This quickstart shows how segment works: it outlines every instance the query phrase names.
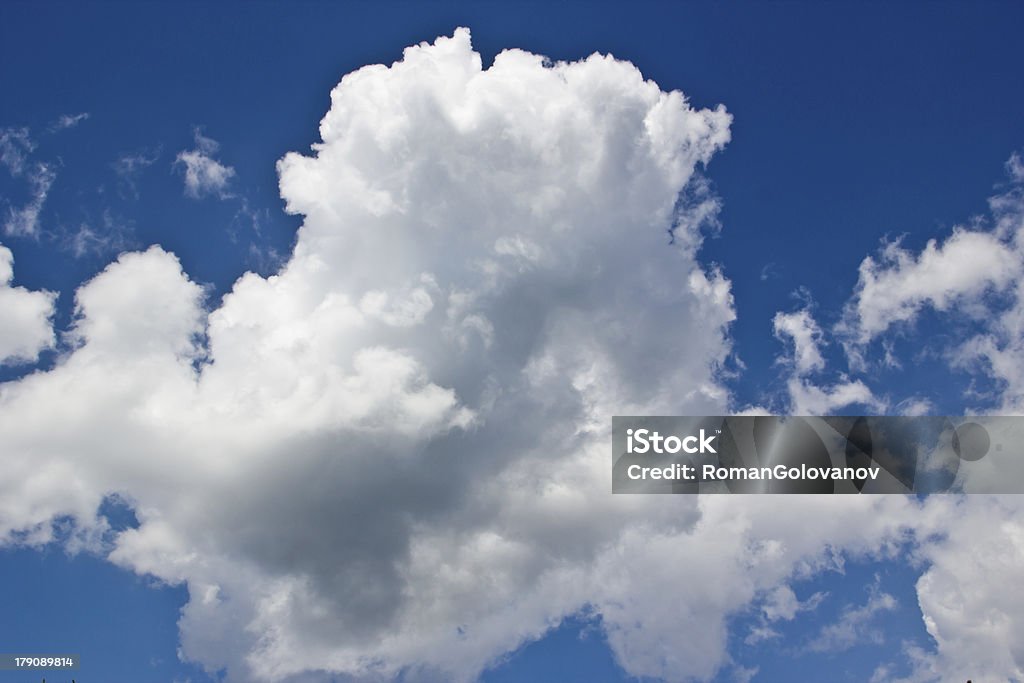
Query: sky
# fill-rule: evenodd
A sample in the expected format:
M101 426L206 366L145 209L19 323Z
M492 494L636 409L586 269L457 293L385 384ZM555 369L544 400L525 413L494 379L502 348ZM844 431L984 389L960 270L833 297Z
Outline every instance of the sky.
M104 3L8 2L0 6L0 507L0 652L79 652L78 681L819 681L1024 681L1024 598L1008 588L1024 578L1024 507L1015 496L710 497L611 496L607 454L612 414L1020 414L1024 399L1024 73L1018 46L1024 11L1019 3ZM0 672L0 683L29 680L22 673Z

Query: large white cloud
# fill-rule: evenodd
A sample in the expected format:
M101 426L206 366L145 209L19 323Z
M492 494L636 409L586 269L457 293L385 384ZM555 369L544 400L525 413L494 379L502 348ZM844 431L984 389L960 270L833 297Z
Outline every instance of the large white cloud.
M2 530L10 539L46 540L52 518L69 514L88 529L104 496L115 491L134 504L141 526L115 537L112 561L190 587L181 623L183 653L213 669L225 666L238 680L278 679L316 668L365 676L409 670L465 679L566 616L628 589L591 590L597 566L628 567L614 552L638 518L662 535L682 534L696 518L693 500L678 500L668 509L647 498L611 498L607 443L613 412L721 413L728 399L714 372L730 350L726 329L734 316L729 281L696 262L700 216L714 212L714 199L680 207L678 194L730 136L727 112L692 109L680 92L664 93L629 64L598 55L576 63L546 64L542 57L515 50L502 53L486 71L462 29L449 38L407 49L402 62L349 73L334 91L313 156L289 154L278 165L287 209L305 216L290 262L275 276L244 275L213 311L173 255L157 247L123 256L78 290L70 346L53 369L5 385L0 401L0 440L5 446ZM690 668L662 672L678 678L718 667L726 658L719 646ZM620 651L627 667L643 661ZM615 642L640 642L625 632Z

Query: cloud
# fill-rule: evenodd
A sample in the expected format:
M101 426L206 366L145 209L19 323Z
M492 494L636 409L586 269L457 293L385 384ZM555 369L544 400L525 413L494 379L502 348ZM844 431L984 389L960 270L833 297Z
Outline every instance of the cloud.
M122 196L126 195L138 199L138 193L137 182L140 174L159 159L161 152L159 148L153 151L142 150L135 153L123 154L115 160L112 166L118 178L118 189Z
M879 615L895 610L899 604L893 596L880 590L877 581L869 589L869 598L865 604L857 607L849 606L843 610L838 621L825 627L808 643L806 650L810 652L820 652L835 653L843 651L861 643L881 643L882 635L875 622Z
M38 234L40 223L40 215L52 185L56 178L56 174L51 165L40 162L35 164L32 170L25 172L29 184L30 198L28 202L20 208L8 207L8 214L4 224L4 232L9 236L34 236Z
M933 683L941 681L1015 681L1024 678L1024 601L1020 592L1007 588L1019 582L1020 568L1024 563L1024 510L1018 496L987 496L975 495L951 500L947 497L931 499L925 513L934 533L920 535L925 539L917 553L928 568L917 582L918 599L933 647L906 644L904 658L913 668L907 678L883 677L893 666L884 664L879 667L878 679L902 683Z
M659 560L637 531L680 541L667 549L678 560L715 541L688 535L699 514L692 499L666 510L653 499L611 498L607 446L611 415L618 411L715 413L729 400L714 371L730 352L727 327L735 317L729 280L698 262L695 253L714 201L696 194L692 207L678 197L728 139L731 117L722 109L693 109L680 92L663 92L630 65L598 54L580 62L551 64L529 52L506 50L485 71L465 29L406 50L402 62L354 71L335 88L313 155L288 154L277 166L287 210L304 216L294 252L276 275L245 274L215 308L173 255L159 248L123 255L79 289L67 348L54 368L5 384L0 395L0 439L10 462L0 476L3 534L12 541L52 538L51 519L70 515L82 527L101 525L96 509L108 493L132 502L141 526L117 534L108 558L124 567L188 586L190 598L180 621L182 653L213 670L226 666L234 680L280 680L312 668L361 676L416 673L463 681L572 614L596 605L623 666L679 679L724 665L724 617L746 594L717 591L679 615L657 609L652 623L685 624L709 610L717 623L690 664L667 670L658 631L633 629L654 596L633 591L630 566ZM223 195L232 172L214 159L215 143L197 134L195 149L178 156L189 193Z
M35 147L26 128L0 130L0 163L6 166L12 177L18 178L25 177L29 186L30 197L27 203L19 209L8 205L6 218L4 222L4 233L9 236L36 236L39 228L39 217L56 175L53 165L41 162L31 163L29 157Z
M50 126L51 130L56 131L63 130L75 127L80 123L90 117L90 114L86 112L71 115L68 114L62 115Z
M790 339L794 345L794 363L796 372L802 375L825 368L825 363L818 347L822 344L822 331L811 316L809 310L804 309L796 312L787 314L780 312L776 313L773 322L775 336L781 340Z
M902 401L894 407L898 415L912 416L935 415L937 409L933 402L929 399L925 397L911 397Z
M1001 412L1020 412L1024 407L1024 291L1019 283L1024 272L1024 164L1015 153L1006 164L1009 181L999 194L989 199L990 217L974 219L970 228L957 227L945 241L931 240L917 253L902 247L900 241L886 243L878 256L867 256L860 265L858 282L839 323L829 332L844 350L851 373L862 373L876 365L895 371L904 368L890 333L895 325L909 335L919 314L926 309L939 313L944 324L940 354L956 370L987 375L997 381ZM838 382L828 387L807 378L827 370L823 351L828 336L811 317L810 305L793 313L777 313L772 323L776 338L793 344L789 353L780 360L793 370L787 384L792 413L824 414L854 403L863 403L880 412L888 407L888 399L876 397L865 381L842 374ZM926 396L912 396L895 403L895 411L913 416L934 411L935 403ZM872 361L870 343L879 341L883 357Z
M62 246L77 258L81 258L91 255L106 255L124 250L132 243L133 232L131 223L115 216L110 209L104 209L98 221L88 223L84 222L73 232L68 232L62 240Z
M861 380L851 380L845 376L838 382L828 386L821 386L799 378L791 378L787 384L791 405L790 411L797 415L829 415L844 407L859 404L884 414L886 406L884 401L876 397L868 386Z
M731 350L728 328L735 315L729 280L696 258L709 200L681 193L729 139L730 116L722 109L694 109L680 92L663 92L628 63L599 55L568 64L509 49L485 71L465 29L408 49L399 63L366 67L344 77L334 91L312 155L288 154L278 164L282 198L304 220L288 260L274 276L243 275L217 306L161 247L122 255L76 292L74 318L57 364L0 387L0 437L6 460L0 475L0 534L11 543L52 540L54 518L71 517L82 530L105 529L99 504L112 493L131 503L140 526L114 534L108 558L123 567L187 586L190 595L179 622L182 656L238 681L286 680L328 672L358 677L465 681L575 613L598 615L614 656L629 674L680 682L748 670L731 660L728 619L754 605L769 605L780 620L791 610L778 587L853 557L894 557L915 534L931 537L951 505L903 497L611 496L608 448L611 414L717 414L729 408L719 369ZM824 404L859 393L850 383L815 399ZM214 153L197 138L197 153Z
M980 371L998 381L1001 392L999 411L1016 413L1024 412L1024 290L1019 277L1007 289L1009 302L979 302L980 316L985 322L981 330L965 341L951 353L954 366L973 371ZM1009 182L1004 191L989 200L992 216L991 234L1002 240L1012 252L1019 265L1024 263L1024 167L1018 155L1014 154L1007 163Z
M945 533L922 551L930 567L916 584L929 635L936 640L936 653L929 658L949 677L961 675L976 680L1011 680L1024 678L1024 600L1019 591L1007 590L1019 577L1024 561L1024 526L1020 502L1013 496L998 498L982 498L972 505L959 504L946 521Z
M1007 162L1008 182L990 201L990 216L973 222L971 229L959 228L942 243L933 239L917 254L894 244L886 245L879 260L869 257L861 265L861 278L836 334L853 345L855 361L866 344L881 337L888 367L900 366L884 337L895 323L904 323L909 330L925 307L937 311L943 319L961 324L946 328L946 356L955 368L973 372L983 371L999 381L996 411L1020 414L1024 401L1024 301L1018 280L1024 257L1024 165L1016 154ZM1024 511L1016 496L972 496L960 497L930 497L920 511L906 518L916 544L912 556L926 568L915 586L925 626L933 642L928 647L904 643L902 669L908 661L913 669L906 678L896 678L892 662L879 665L872 680L914 683L973 680L1021 680L1024 673L1024 604L1016 593L1005 589L1018 579L1024 556ZM888 611L887 601L876 595L864 607L849 609L838 623L823 631L817 649L828 652L871 633L866 625L872 613ZM902 415L935 412L930 398L914 395L895 405ZM795 402L828 404L827 396L798 394L807 386L796 379ZM843 391L865 399L871 392L857 379ZM751 632L754 639L772 636L772 632Z
M902 247L899 240L885 244L877 258L869 256L860 265L858 283L839 331L851 337L856 344L863 345L883 334L895 323L911 323L925 307L941 312L956 310L969 317L984 321L995 303L988 295L992 293L1014 293L1024 267L1024 241L1021 234L1024 224L1024 165L1015 153L1006 164L1010 187L990 200L991 220L987 226L980 218L969 227L957 227L945 241L931 240L916 254Z
M886 244L877 259L869 256L859 266L859 279L853 304L853 326L859 342L866 343L896 323L912 321L920 310L926 305L942 312L965 300L979 297L988 291L1004 289L1019 277L1021 262L1018 254L995 234L961 229L956 230L941 245L934 238L916 255L901 247L899 241Z
M57 294L44 291L30 291L22 287L12 287L13 273L13 253L6 247L0 244L0 363L34 362L41 351L53 346L55 341L51 323Z
M744 641L748 645L753 645L763 641L779 638L781 634L771 625L779 621L791 621L801 612L815 610L828 595L824 592L816 592L804 601L800 601L789 585L783 584L767 593L763 604L759 620L751 628Z
M880 337L885 355L882 365L892 368L902 367L891 342L884 337L894 324L913 325L919 313L927 308L938 313L944 323L954 323L943 328L941 353L953 369L993 378L997 384L997 411L1019 413L1024 407L1024 292L1020 285L1024 264L1024 165L1015 153L1006 164L1008 180L1001 192L989 200L990 216L973 221L970 228L957 227L945 241L930 240L918 254L901 247L899 241L885 245L878 259L868 256L861 264L858 284L835 331L845 348L852 367L867 369L867 345ZM912 413L927 409L925 403L907 404Z
M197 128L194 132L195 149L178 152L175 162L175 166L184 170L185 195L196 199L210 195L216 195L222 199L229 196L228 186L235 173L234 169L221 163L212 157L219 150L219 145L214 139L203 136Z
M885 412L885 402L875 396L868 386L860 380L853 380L842 374L838 380L830 385L821 385L807 376L826 370L826 364L820 348L824 345L824 334L812 316L808 307L792 313L777 312L773 320L774 335L781 341L792 340L791 356L781 356L778 360L791 369L786 383L789 401L788 412L797 415L827 415L850 405L861 404L879 412Z
M790 586L782 585L770 593L763 607L763 613L766 620L770 622L781 620L791 621L799 612L815 610L826 596L825 592L818 592L812 595L805 601L799 601Z
M0 130L0 161L8 170L12 176L17 177L23 173L28 155L32 152L35 146L29 136L29 130L25 128L9 128Z

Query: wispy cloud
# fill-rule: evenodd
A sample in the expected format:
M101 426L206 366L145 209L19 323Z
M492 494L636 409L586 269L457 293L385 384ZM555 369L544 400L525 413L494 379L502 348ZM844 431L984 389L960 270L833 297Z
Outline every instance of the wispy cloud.
M31 139L27 128L7 128L0 131L0 161L8 170L12 176L17 177L23 173L28 155L32 152L35 146Z
M842 651L864 642L880 642L881 633L875 623L875 619L878 615L895 610L899 604L893 596L880 590L878 578L869 588L869 597L867 602L860 606L848 606L842 613L838 621L824 627L808 645L807 650L811 652L828 652L833 653Z
M130 222L115 217L110 209L105 209L99 221L90 223L82 223L77 230L66 235L61 245L77 258L81 258L91 255L105 255L122 251L130 246L133 230Z
M758 621L750 630L744 641L747 645L754 645L760 642L775 639L782 635L771 625L780 621L792 621L799 613L816 610L828 594L824 592L816 592L804 601L800 601L792 589L787 585L781 585L768 594L762 607L762 612Z
M785 355L779 357L778 361L790 369L787 387L790 403L788 412L798 415L822 415L855 404L867 405L876 410L883 410L886 404L876 397L867 385L860 380L851 380L847 375L840 375L838 381L829 385L810 380L810 376L824 372L827 368L821 349L825 343L823 332L811 313L812 301L808 300L806 307L792 313L777 313L773 320L774 334L779 340L792 345Z
M90 117L88 111L76 114L64 114L51 124L50 131L57 131L64 130L75 127Z
M39 161L29 170L24 172L29 184L30 196L28 202L19 208L8 207L7 217L4 224L4 233L10 236L36 236L39 230L40 214L47 198L51 187L56 178L56 172L51 165Z
M214 157L220 146L214 139L203 136L198 128L194 131L195 149L180 151L175 159L175 167L184 170L185 195L196 199L210 195L215 195L222 199L229 197L228 185L235 173L234 169L217 161Z
M56 175L53 164L31 161L30 156L36 146L30 136L29 128L8 128L0 131L0 161L14 178L26 178L30 195L27 203L20 207L8 205L3 228L4 233L9 236L35 236L38 232L40 214Z
M161 148L153 150L140 150L136 152L121 155L113 162L112 166L118 178L118 191L123 196L129 196L133 198L138 198L138 189L137 184L140 174L147 168L153 165L159 158L161 154Z

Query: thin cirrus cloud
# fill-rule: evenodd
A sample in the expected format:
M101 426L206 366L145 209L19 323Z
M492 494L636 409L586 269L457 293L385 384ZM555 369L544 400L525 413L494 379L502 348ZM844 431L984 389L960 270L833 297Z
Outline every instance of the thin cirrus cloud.
M76 519L79 539L121 566L189 588L179 625L182 656L238 681L279 681L314 670L363 677L425 676L465 682L571 614L597 615L616 659L629 674L682 682L730 671L738 679L754 675L728 648L730 616L768 603L776 625L797 609L780 590L800 576L835 568L841 557L890 557L909 542L932 563L918 592L937 650L920 653L918 669L967 670L976 663L954 634L969 633L992 614L950 609L952 588L977 572L1008 572L1000 561L1020 545L961 563L994 541L970 527L997 516L1019 532L1020 505L1013 500L921 501L896 496L829 498L611 496L607 446L611 414L724 414L731 400L716 371L732 350L728 329L735 316L729 279L698 260L702 218L712 218L717 201L697 191L682 212L676 200L730 139L731 116L723 108L694 110L680 92L663 92L630 64L600 55L553 64L531 53L508 49L485 70L466 30L406 49L402 61L353 71L334 90L313 155L288 154L277 164L286 210L304 217L294 250L276 275L245 274L215 308L173 255L159 247L122 255L77 291L68 349L54 367L4 384L0 396L0 440L8 457L0 474L0 534L10 542L46 543L56 517ZM215 143L197 133L196 148L177 156L187 192L224 196L233 171L214 159ZM984 673L1009 676L1015 664L1015 630L989 633ZM112 534L96 511L106 495L131 500L140 526ZM809 315L778 331L817 343ZM984 582L975 585L994 609L1016 610ZM800 380L819 370L813 355L794 364ZM956 523L948 537L938 534L952 516Z
M90 114L86 112L75 114L66 114L62 115L50 125L50 131L58 131L73 128L89 118Z
M0 130L0 162L5 166L12 177L24 179L28 185L29 195L28 201L20 207L8 205L3 227L4 232L7 236L22 237L33 237L38 234L40 226L40 215L56 176L56 172L52 164L43 162L32 162L30 157L36 146L27 128L7 129Z

